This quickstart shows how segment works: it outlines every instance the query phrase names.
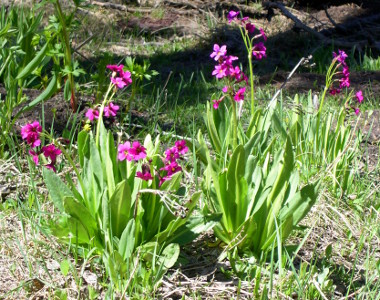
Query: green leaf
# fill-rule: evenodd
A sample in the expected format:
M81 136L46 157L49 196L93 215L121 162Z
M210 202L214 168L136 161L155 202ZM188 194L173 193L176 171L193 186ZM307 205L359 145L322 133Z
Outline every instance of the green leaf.
M33 72L38 66L44 58L48 49L49 41L40 49L40 50L34 58L29 63L18 75L16 78L16 80L22 79L24 78Z
M70 80L66 80L64 88L64 99L67 101L69 101L71 97L71 87Z
M50 196L54 204L59 210L60 212L64 212L64 201L65 197L73 197L73 193L71 191L54 172L46 168L43 168L43 176Z
M169 268L173 267L177 260L180 252L180 248L178 244L174 243L173 243L171 244L170 244L166 247L165 248L162 253L158 260L158 264L163 264L165 269L169 269Z
M50 98L56 90L57 82L57 75L55 72L49 84L45 90L36 98L32 101L19 110L19 112L15 115L14 120L17 120L18 116L23 113L30 110L35 106L41 102L46 100Z
M126 180L124 180L117 185L113 194L111 197L109 204L111 216L111 223L113 236L120 237L130 219L131 215L131 205L132 201L130 188Z
M125 260L130 258L134 250L135 244L135 223L134 219L130 219L122 234L120 238L118 251L123 258Z
M62 260L60 264L60 268L61 272L64 276L65 277L67 276L70 269L70 261L65 259L66 260Z
M98 228L95 220L92 216L88 209L82 204L72 197L64 197L64 206L65 212L71 216L71 219L74 219L81 224L86 231L89 240L95 239L94 241L96 244L97 240ZM75 232L72 233L75 234Z

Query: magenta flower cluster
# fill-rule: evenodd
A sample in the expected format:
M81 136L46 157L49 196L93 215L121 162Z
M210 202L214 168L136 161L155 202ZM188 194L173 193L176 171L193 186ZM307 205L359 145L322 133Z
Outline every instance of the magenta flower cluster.
M241 12L237 11L230 11L227 16L228 21L229 23L234 22L238 24L244 30L246 35L248 35L253 34L256 30L256 26L252 23L249 22L249 18L248 17L238 18ZM252 56L259 60L266 57L266 48L263 42L261 41L252 46ZM261 38L265 41L267 41L267 37L263 29L259 27L257 34L251 38L252 37L248 37L252 40L256 39Z
M128 71L123 71L124 65L107 65L107 68L113 72L111 77L110 79L113 84L118 88L121 89L131 84L132 82L131 73Z
M107 118L113 119L116 115L118 110L119 110L119 106L115 104L112 102L111 102L106 106L104 108L103 116ZM86 113L85 116L89 119L87 120L92 121L99 118L99 112L98 107L94 107L96 108L89 108Z
M151 160L148 161L148 163L143 163L142 166L141 171L136 172L136 177L146 181L153 180L152 170L159 179L159 187L166 181L171 179L172 175L182 170L182 167L178 163L178 159L183 159L183 155L188 152L188 148L185 140L180 140L175 142L175 145L165 151L165 158L163 158L164 166L158 170L154 170L154 166L150 166ZM131 142L128 141L118 146L118 159L121 161L125 160L130 161L140 161L146 158L146 148L137 141Z
M329 91L331 95L336 95L340 93L342 89L346 87L346 88L350 87L350 83L349 76L350 75L348 66L346 62L346 58L349 56L342 50L338 50L338 53L333 52L333 59L338 63L337 68L341 70L335 73L335 74L341 77L333 81L338 81L339 83L339 88L335 88L333 84L332 87ZM357 104L350 106L354 111L356 115L358 115L360 111L357 105L358 104L361 104L364 98L361 90L359 90L355 95L356 100L357 100Z
M215 44L213 50L215 50L211 53L210 57L219 62L219 64L215 66L215 70L211 73L218 79L227 78L229 82L222 90L225 95L218 99L212 100L214 109L218 109L219 105L223 100L225 98L226 94L230 94L235 101L239 102L244 100L244 94L246 90L246 87L237 88L236 91L234 85L243 82L248 85L248 78L238 66L233 66L233 61L238 60L238 57L232 56L227 56L227 47L224 45L220 47L218 44Z
M28 150L30 155L31 155L33 160L36 165L39 165L39 155L42 154L48 159L50 159L50 163L49 163L44 166L56 172L55 166L57 158L62 152L61 150L57 148L54 144L50 144L41 148L39 148L41 144L40 135L42 131L42 127L40 125L38 121L34 121L33 123L27 124L21 128L21 135L22 139L26 140L28 145L33 149Z

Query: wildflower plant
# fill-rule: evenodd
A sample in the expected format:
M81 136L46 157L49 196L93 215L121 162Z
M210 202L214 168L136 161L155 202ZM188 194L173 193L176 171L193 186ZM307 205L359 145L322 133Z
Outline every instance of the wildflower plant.
M357 150L360 143L360 134L355 137L351 125L347 123L347 116L350 112L358 116L360 111L359 107L364 99L362 91L350 91L346 97L342 91L350 87L349 72L349 68L346 62L347 55L343 50L339 50L338 53L333 52L333 59L326 75L326 83L321 97L309 95L307 113L293 113L290 119L289 127L296 153L304 174L309 178L313 176L322 170L327 173L327 178L332 178L332 185L334 194L342 195L348 193L354 179L354 162L357 155ZM326 112L323 110L327 92L334 97L342 96L345 105L337 112ZM295 96L294 101L296 106L300 105L299 97ZM337 121L334 127L334 120Z
M178 141L164 152L160 152L160 140L158 136L154 142L148 134L142 144L136 140L115 143L112 132L106 130L102 121L108 105L110 116L115 105L111 106L113 94L120 88L119 79L128 81L120 66L115 66L119 69L112 70L111 82L105 99L98 109L99 114L93 120L96 124L95 132L83 130L78 134L78 143L79 169L64 148L62 151L74 170L77 178L78 185L67 175L67 185L54 173L47 169L43 172L50 196L59 212L58 217L53 219L50 227L53 234L68 244L75 245L75 249L84 255L92 253L101 255L107 271L115 288L119 290L129 290L128 279L145 280L146 272L134 274L136 264L143 265L153 272L152 280L159 280L167 269L175 263L179 254L179 245L190 241L203 230L212 228L219 216L215 215L207 217L191 215L200 197L200 192L191 194L180 184L183 174L181 165L188 150L184 141Z
M262 29L255 35L256 27L246 18L238 18L240 13L232 11L228 15L229 22L238 24L248 52L250 80L240 68L233 64L239 58L227 54L228 50L226 46L215 45L210 56L218 63L213 73L216 78L224 81L221 97L212 99L212 104L208 105L205 119L211 147L210 150L200 131L198 135L198 139L194 146L199 159L205 166L203 186L202 187L205 198L205 212L222 213L222 219L214 228L215 235L225 246L233 267L238 271L237 255L246 254L259 258L266 251L275 246L279 247L315 203L317 196L318 182L307 184L300 188L300 184L291 137L285 132L285 141L280 149L275 149L276 137L277 132L273 130L277 117L274 105L264 111L255 107L252 65L252 58L259 60L266 56L266 50L262 41L254 43L257 39L266 40L266 36ZM242 124L240 113L246 98L246 91L251 90L251 115L249 124Z

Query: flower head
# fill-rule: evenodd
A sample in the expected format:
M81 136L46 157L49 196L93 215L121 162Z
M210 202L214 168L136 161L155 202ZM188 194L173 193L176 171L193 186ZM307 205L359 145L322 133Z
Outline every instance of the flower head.
M119 144L118 149L118 158L121 162L122 161L126 159L129 161L131 161L133 158L131 154L129 154L129 150L131 147L130 142L128 141L123 144Z
M238 11L234 11L232 10L228 13L227 18L229 23L230 23L237 18L237 16L241 13Z
M180 167L176 161L173 161L166 165L162 168L159 170L166 171L167 171L167 176L170 176L182 170L181 165Z
M128 151L128 153L132 156L133 160L137 161L146 157L146 148L139 143L138 141L134 141L132 144L132 145Z
M33 123L27 124L21 128L21 135L22 139L26 140L27 142L32 148L37 147L41 144L41 140L39 138L42 131L42 127L40 125L38 121L34 121Z
M110 70L114 72L119 72L117 73L123 72L124 65L107 65L106 67Z
M220 79L226 76L227 76L227 69L225 65L223 64L221 65L216 65L214 71L212 73L216 78Z
M131 73L128 71L122 71L120 74L123 81L126 85L127 86L131 84L132 82Z
M186 145L186 141L184 140L179 140L175 142L175 147L177 150L179 154L183 155L187 153L189 149L188 148Z
M339 80L340 84L339 86L341 90L344 87L348 87L350 86L350 82L349 77L344 77Z
M219 99L212 100L213 104L213 108L216 109L218 109L220 102L223 102L221 101L225 98L223 97L222 97Z
M61 154L63 152L53 144L51 144L43 147L42 148L42 153L43 153L45 157L50 158L52 163L55 163L56 161L57 156Z
M262 37L263 37L264 41L267 41L267 37L263 29L261 27L259 30Z
M334 96L334 95L339 94L341 90L339 89L334 88L330 90L329 93Z
M250 23L248 23L245 25L245 29L249 32L247 33L253 33L255 31L256 27L255 28L254 24Z
M260 43L255 44L253 48L252 54L257 60L261 60L264 57L266 57L266 48L262 42L258 42Z
M175 147L174 147L167 149L165 152L165 157L167 161L172 162L179 158L179 152L177 148Z
M149 165L147 164L143 164L142 167L142 171L140 172L136 172L136 177L137 177L145 181L152 180L153 178L151 174Z
M357 99L357 100L360 104L362 102L364 98L361 90L359 91L358 91L355 95Z
M107 117L115 117L117 113L118 109L119 111L119 106L114 104L111 102L110 101L109 105L104 107L104 116Z
M217 61L225 56L227 52L226 45L221 46L221 48L218 44L214 44L213 51L210 56L212 59L213 57L215 61Z
M111 77L110 79L112 83L120 89L125 88L123 87L127 86L127 83L122 79L124 78L118 77Z
M346 52L342 50L338 50L338 54L337 55L334 51L333 53L333 57L336 58L339 63L345 64L345 59L349 56L345 53Z
M46 168L51 170L55 172L56 172L56 169L53 162L50 163L45 165Z
M32 150L29 150L29 154L31 155L33 160L36 165L40 164L39 163L39 153Z
M91 108L89 109L88 109L85 115L90 121L94 121L92 120L97 119L99 118L99 111L97 109L93 109Z
M246 88L244 87L242 88L240 88L236 93L234 96L234 100L237 102L245 100L244 99L244 95Z

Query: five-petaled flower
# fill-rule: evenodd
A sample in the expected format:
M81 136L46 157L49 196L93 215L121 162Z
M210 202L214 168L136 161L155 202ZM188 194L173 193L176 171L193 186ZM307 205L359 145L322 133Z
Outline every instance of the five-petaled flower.
M22 139L26 140L29 145L33 148L40 146L41 142L40 137L40 133L42 132L42 128L38 121L34 121L33 123L27 124L21 128L21 135Z
M178 147L174 147L167 149L165 152L166 157L165 157L167 161L172 162L179 158L179 152L177 148Z
M239 89L234 96L234 100L237 102L243 101L244 99L244 94L246 90L246 89L247 88L243 87Z
M42 151L45 157L50 159L53 164L56 162L57 156L61 154L63 152L53 144L51 144L43 147L42 146Z
M184 140L179 140L175 142L175 146L179 154L183 155L187 153L189 149L188 148L186 145L186 141Z
M114 102L110 102L109 105L105 106L104 109L104 116L107 117L115 117L117 113L118 109L119 111L119 106L114 104L112 103Z
M93 119L98 119L99 117L99 112L97 108L94 109L90 108L89 108L86 113L85 116L91 121L95 120Z
M221 48L218 44L214 44L213 49L213 51L210 56L212 59L213 57L215 61L217 61L221 58L222 58L226 55L227 51L226 49L226 45L222 45Z

